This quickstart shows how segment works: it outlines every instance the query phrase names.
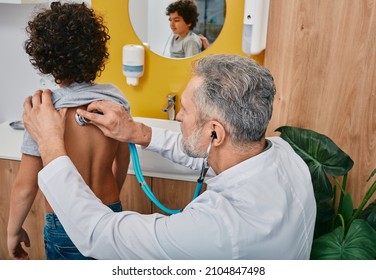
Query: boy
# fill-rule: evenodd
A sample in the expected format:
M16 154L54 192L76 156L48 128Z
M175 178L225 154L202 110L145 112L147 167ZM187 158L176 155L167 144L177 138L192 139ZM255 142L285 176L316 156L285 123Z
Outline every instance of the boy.
M129 111L128 103L120 91L112 85L108 84L101 85L94 83L95 78L103 71L105 62L109 55L107 49L106 44L109 39L108 30L104 24L102 17L98 16L84 4L75 4L52 2L49 8L38 13L26 28L29 37L25 44L25 49L33 66L43 74L51 74L60 88L53 91L52 100L57 110L67 110L65 135L67 151L86 182L98 198L115 212L120 212L122 208L118 197L125 179L129 163L129 150L127 144L105 137L101 131L94 126L79 126L75 119L76 108L84 108L94 100L111 100L120 103ZM28 254L22 247L21 242L29 247L30 243L27 233L22 227L38 191L37 174L43 167L37 145L26 131L21 149L22 153L20 168L12 190L8 228L8 249L10 256L16 259L28 259ZM66 234L53 210L46 200L46 222L44 230L44 240L47 259L88 259L80 253Z
M170 26L171 29L174 34L171 40L170 49L170 56L173 58L181 58L190 57L196 55L200 53L202 48L202 39L196 34L192 31L195 27L198 21L199 14L195 2L191 0L179 0L172 3L166 8L166 15L169 16Z

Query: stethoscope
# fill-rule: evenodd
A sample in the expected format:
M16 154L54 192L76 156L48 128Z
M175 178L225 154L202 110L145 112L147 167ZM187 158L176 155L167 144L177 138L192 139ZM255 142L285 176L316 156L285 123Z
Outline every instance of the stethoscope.
M185 208L177 209L170 209L165 206L157 199L148 185L144 179L140 164L137 149L134 143L128 143L129 147L134 170L136 178L139 183L141 188L148 198L161 210L168 214L175 214L180 212ZM208 162L209 153L210 153L213 140L217 138L216 132L212 130L211 136L211 140L209 144L206 152L206 156L203 162L199 177L197 180L195 191L193 195L192 200L196 199L200 195L206 174L209 167ZM76 113L75 118L77 123L82 126L90 122L84 118Z

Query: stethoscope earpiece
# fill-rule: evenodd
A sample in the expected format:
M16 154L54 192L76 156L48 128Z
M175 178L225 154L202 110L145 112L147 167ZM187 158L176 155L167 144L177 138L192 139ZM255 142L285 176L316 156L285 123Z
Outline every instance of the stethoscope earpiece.
M211 150L212 144L212 143L217 137L217 135L215 131L213 130L211 133L211 140L209 144L206 152L206 156L204 159L201 170L200 175L197 181L198 183L202 183L203 182L206 175L206 173L209 167L208 160L209 155Z

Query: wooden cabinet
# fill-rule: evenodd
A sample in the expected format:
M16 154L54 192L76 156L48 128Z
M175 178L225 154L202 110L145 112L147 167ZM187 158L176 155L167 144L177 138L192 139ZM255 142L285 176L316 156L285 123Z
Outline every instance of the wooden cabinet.
M158 200L166 207L172 209L177 209L184 208L192 199L196 186L196 182L190 182L177 180L149 177L144 177L149 186ZM136 211L143 214L158 213L166 214L150 201L144 193L134 175L127 175L127 179L123 188L121 195L121 200L123 205L123 209L126 210ZM203 191L205 190L205 186L203 186Z
M142 190L135 176L128 174L120 195L120 198L122 202L123 210L135 211L143 214L147 214L151 213L151 202L146 196ZM150 187L152 177L145 177L144 178L146 182Z
M166 179L158 178L152 178L152 189L155 195L162 204L168 208L173 209L180 209L185 207L192 199L196 186L196 182L190 182L175 180ZM164 212L159 209L153 204L152 207L152 212L155 212L165 214ZM205 188L204 186L202 192Z
M176 180L148 177L144 178L160 202L170 209L178 209L186 206L191 200L195 189L196 183ZM10 259L7 249L7 226L9 215L9 204L11 189L19 168L20 162L12 160L4 160L0 159L0 260ZM31 243L31 247L26 249L29 253L30 259L42 260L45 259L45 255L43 237L43 230L45 219L44 195L39 191L35 201L24 225L25 230L28 232ZM149 200L141 189L134 175L128 174L120 196L124 210L136 211L143 214L148 214L157 212L165 214L160 210Z

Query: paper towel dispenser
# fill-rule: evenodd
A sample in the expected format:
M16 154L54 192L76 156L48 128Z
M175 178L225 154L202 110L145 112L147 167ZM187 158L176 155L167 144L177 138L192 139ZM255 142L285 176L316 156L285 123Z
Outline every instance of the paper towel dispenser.
M243 33L242 36L242 48L243 52L249 55L256 55L262 52L266 47L267 28L268 24L269 8L270 0L245 0L244 3Z

